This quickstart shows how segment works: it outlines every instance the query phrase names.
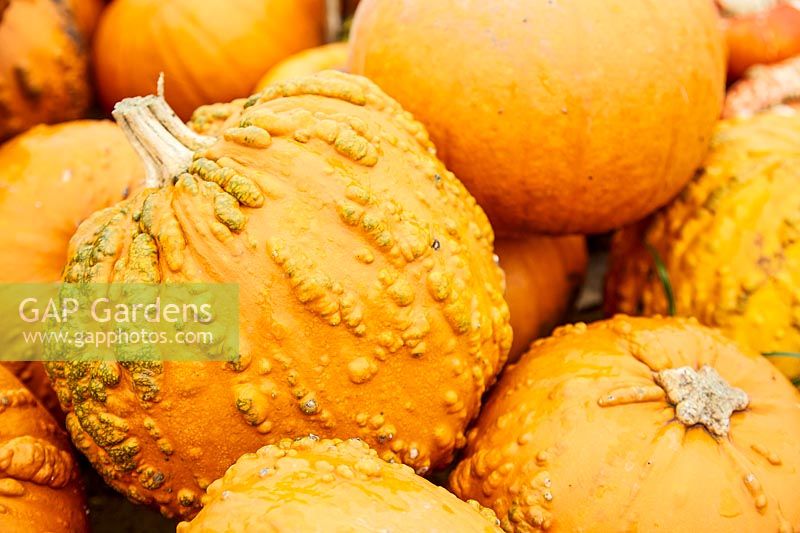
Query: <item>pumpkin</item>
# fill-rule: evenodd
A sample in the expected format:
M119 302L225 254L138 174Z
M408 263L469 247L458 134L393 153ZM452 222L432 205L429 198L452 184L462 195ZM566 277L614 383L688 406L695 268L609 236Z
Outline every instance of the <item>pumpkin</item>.
M751 66L775 63L800 53L800 4L787 0L716 0L721 13L728 51L728 74L731 80L741 78Z
M509 362L515 362L535 338L548 335L562 319L585 275L587 264L587 251L584 236L551 237L534 235L519 239L498 239L495 247L499 262L506 275L506 285L505 298L508 303L513 333L513 341L509 356Z
M500 533L496 518L490 510L481 508L476 502L463 502L444 489L418 476L408 466L384 461L363 442L356 439L344 441L306 437L295 441L286 439L242 456L224 475L209 486L202 511L192 521L178 524L177 533L243 533L256 530L291 533L305 531L423 531Z
M718 327L734 339L763 353L800 351L800 267L800 189L796 186L800 175L800 116L766 113L747 119L735 119L721 122L715 134L710 155L702 171L676 200L647 223L624 230L614 237L611 264L606 287L606 302L609 312L666 314L672 306L678 315L695 316L703 323ZM790 377L800 376L800 359L788 357L770 357ZM644 245L649 244L659 258L660 268ZM674 294L671 300L665 295L665 281Z
M83 114L88 107L90 94L87 78L87 61L79 32L75 29L75 22L69 10L57 0L12 0L0 16L0 142L39 123L53 123L77 118Z
M551 338L536 341L528 354L506 370L470 433L466 455L451 476L451 487L460 498L473 498L494 510L508 532L559 531L793 531L800 528L799 478L800 458L800 394L764 358L744 350L718 332L699 325L693 319L616 317L605 322L560 327Z
M800 55L773 65L754 67L750 69L744 79L740 80L731 87L726 98L723 118L745 117L772 107L781 105L800 106Z
M49 282L59 280L66 260L69 240L81 222L95 211L115 203L125 197L130 188L140 186L144 180L144 168L120 129L110 121L73 121L55 126L39 125L0 146L0 232L3 248L9 252L0 254L0 282ZM43 366L38 362L5 362L6 366L14 372L57 417L61 416L57 401L49 385Z
M282 61L269 70L259 81L255 88L256 92L265 89L269 84L309 75L330 69L343 70L347 60L348 46L347 42L335 42L300 52Z
M101 13L105 6L105 0L68 0L68 4L74 16L77 28L86 36L86 41L89 43L99 20Z
M725 61L722 37L713 3L704 1L580 0L568 3L522 0L498 4L481 0L399 1L363 0L357 10L350 39L349 71L371 78L426 125L443 161L462 180L487 213L498 235L512 235L528 231L550 233L583 233L602 232L639 219L665 203L681 189L703 159L713 126L721 109L725 83Z
M287 437L313 434L325 437L358 437L377 449L383 459L406 463L421 473L447 464L465 441L464 428L478 412L481 397L505 361L511 341L502 272L493 260L493 233L484 213L459 181L436 159L425 129L375 85L363 78L332 71L273 85L238 106L219 137L200 136L184 127L160 97L133 99L120 104L115 113L142 151L150 154L151 185L120 204L91 216L73 237L63 279L68 282L237 282L240 300L239 357L233 362L47 362L48 370L67 415L67 425L76 444L111 485L135 501L157 505L165 515L191 516L199 509L201 492L242 454Z
M159 73L163 72L169 84L167 98L177 113L186 120L198 106L246 96L264 72L284 58L301 50L321 44L324 36L324 0L238 0L234 2L217 2L210 0L115 0L103 13L94 44L93 53L100 101L108 111L124 97L149 94L154 89Z
M57 533L77 533L88 532L85 503L76 461L72 456L68 437L32 394L7 370L0 367L0 530L7 532L31 531Z

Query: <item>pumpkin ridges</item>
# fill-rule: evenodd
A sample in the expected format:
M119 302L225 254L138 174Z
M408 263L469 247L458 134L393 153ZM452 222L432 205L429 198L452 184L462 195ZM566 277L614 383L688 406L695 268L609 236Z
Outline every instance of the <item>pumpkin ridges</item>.
M800 456L793 444L798 426L797 391L764 359L743 350L717 332L683 319L619 317L590 325L579 324L558 329L550 339L537 341L519 363L507 369L470 434L465 457L451 476L451 486L460 497L474 497L495 509L505 530L595 531L641 529L690 530L698 526L728 530L760 530L784 528L800 519L800 510L793 497L798 481L793 472ZM701 427L687 427L675 418L675 409L655 382L652 372L683 367L700 368L710 364L730 386L743 389L750 399L751 408L731 415L731 439L718 439ZM773 434L774 427L785 428L781 435ZM593 446L580 445L589 438Z
M412 465L421 473L446 463L464 442L463 428L477 412L481 396L503 364L511 341L507 307L501 296L501 273L492 260L493 233L483 212L461 183L435 159L425 130L367 79L330 72L272 86L229 112L228 124L213 147L198 150L191 165L172 186L142 191L121 204L91 217L72 240L65 281L131 281L147 278L164 282L236 282L240 283L241 359L237 365L164 362L151 368L112 365L121 378L95 398L80 394L104 367L50 362L51 377L70 416L72 433L110 484L135 500L158 506L166 515L190 516L199 510L200 491L245 451L289 435L358 436L381 451L381 457ZM396 402L398 387L412 390L403 403ZM212 115L205 132L219 131ZM110 432L98 416L103 413L114 429ZM215 199L224 195L225 212ZM268 394L270 382L278 395Z

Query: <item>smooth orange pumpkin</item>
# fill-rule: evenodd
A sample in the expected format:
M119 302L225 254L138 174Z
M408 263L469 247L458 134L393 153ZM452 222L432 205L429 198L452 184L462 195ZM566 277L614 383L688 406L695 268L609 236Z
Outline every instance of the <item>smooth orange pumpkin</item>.
M800 53L800 8L796 2L785 0L716 0L720 11L728 49L728 74L730 79L735 80L743 76L750 67L775 63Z
M101 102L108 111L117 102L126 97L149 94L154 91L159 73L163 72L168 83L166 97L177 113L186 121L198 106L248 96L261 75L279 61L298 51L321 44L324 36L324 0L238 0L230 2L218 2L211 0L116 0L104 11L97 33L93 50L98 89Z
M75 21L68 9L57 0L12 0L0 17L0 142L39 123L52 123L78 118L85 112L89 104L90 94L87 77L87 61L83 42L75 26Z
M401 2L362 0L353 23L348 71L371 78L427 126L441 158L477 198L500 236L527 231L550 233L598 233L637 220L667 202L685 185L704 156L713 126L721 110L725 83L724 45L714 5L709 1L577 0L569 3L537 0L518 0L501 4L479 0L408 0Z
M232 363L116 362L47 363L74 441L111 485L135 500L158 506L167 515L191 516L199 509L201 492L242 454L288 436L359 437L380 452L382 459L406 463L421 473L447 464L465 441L464 430L478 410L481 397L503 365L512 340L507 308L502 295L502 272L493 260L493 234L485 215L460 182L436 158L424 127L365 78L332 71L269 86L232 112L220 137L201 137L185 128L158 96L128 101L117 110L118 120L153 132L132 137L161 163L160 187L147 189L85 221L72 239L65 281L238 282L240 303L240 358ZM181 143L166 131L179 132Z
M800 55L775 64L751 68L744 78L740 80L731 87L726 98L723 118L746 117L773 107L782 105L795 106L800 106Z
M684 319L618 317L591 325L579 324L558 329L551 338L537 341L519 363L507 369L470 433L466 456L451 476L451 487L461 498L473 498L494 510L508 532L707 531L721 532L794 531L800 528L800 476L800 395L767 360L736 345L716 331Z
M261 91L269 84L309 75L325 70L344 70L349 49L348 42L335 42L300 52L282 61L269 70L259 81L255 88L255 92Z
M362 441L354 439L343 441L305 437L296 441L288 439L243 456L219 479L211 484L204 499L204 508L192 521L178 524L177 533L245 533L255 531L286 533L318 531L353 531L372 532L383 531L485 533L501 533L497 519L492 511L482 508L475 502L463 502L447 491L416 475L412 469L404 465L385 462Z
M0 366L0 511L0 531L11 533L20 532L81 533L88 532L85 500L81 486L77 464L72 455L68 437L32 394L7 370Z
M95 211L123 199L129 190L143 185L144 170L139 159L117 126L107 121L76 121L53 126L39 125L0 146L0 230L4 252L0 255L0 282L49 282L59 280L66 260L69 240L81 222ZM5 363L57 417L62 416L41 364L35 362Z
M506 276L505 298L508 303L513 333L513 342L509 355L509 361L514 362L526 351L533 340L539 337L548 335L562 319L585 275L588 260L585 238L581 236L549 237L544 236L532 236L519 239L498 239L495 249L499 259L499 263Z

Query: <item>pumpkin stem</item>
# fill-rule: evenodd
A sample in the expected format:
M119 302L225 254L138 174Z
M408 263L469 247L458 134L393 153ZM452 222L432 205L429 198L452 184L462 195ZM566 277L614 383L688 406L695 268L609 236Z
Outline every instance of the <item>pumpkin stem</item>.
M698 372L689 366L655 372L654 381L666 392L668 400L675 406L676 418L686 426L703 425L715 437L724 437L728 435L731 415L736 411L744 410L749 405L749 398L743 390L730 386L712 366L705 365Z
M338 40L341 31L343 19L342 18L343 8L341 0L326 0L326 38L327 42L334 42Z
M193 158L194 151L212 145L217 139L195 133L181 121L160 94L141 97L126 98L115 105L112 115L144 163L146 170L146 178L145 183L147 187L162 187L171 182L174 177L186 170ZM163 95L163 81L159 81L159 90Z
M717 0L717 3L720 7L725 15L730 16L742 16L765 12L775 7L779 2L779 0Z

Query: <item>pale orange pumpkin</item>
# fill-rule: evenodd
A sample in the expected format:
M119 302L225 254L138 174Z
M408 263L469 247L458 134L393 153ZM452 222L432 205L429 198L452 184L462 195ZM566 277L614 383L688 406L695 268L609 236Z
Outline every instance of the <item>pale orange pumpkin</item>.
M505 371L471 432L465 456L451 476L451 487L461 498L473 498L495 511L508 532L709 531L717 532L796 531L800 528L800 445L800 394L765 358L742 348L713 330L686 319L634 318L619 316L604 322L561 327L550 337L535 342L530 352Z
M406 531L411 532L501 533L497 519L492 511L481 507L475 502L463 502L447 491L418 476L408 466L384 461L362 441L355 439L344 441L306 437L295 441L287 439L242 456L222 477L209 486L202 511L192 521L178 524L177 533L247 533L255 531L269 531L273 533L293 533L317 531L346 532Z
M0 531L7 533L25 532L88 533L86 505L76 461L72 455L68 437L32 394L5 368L0 367Z
M522 0L501 3L482 0L361 0L353 23L348 71L371 78L426 125L441 158L477 198L499 235L529 232L556 233L598 233L638 220L671 199L689 180L705 154L713 127L720 113L725 85L725 53L716 9L710 0L672 0L665 2L626 0L609 4L608 0L576 0L569 2Z
M255 92L262 91L268 84L314 74L324 70L334 69L344 71L349 47L347 42L335 42L300 52L282 61L269 70L259 81L256 85Z
M494 247L506 276L505 298L508 303L513 333L513 342L509 355L509 362L516 361L534 339L549 334L562 319L585 275L588 260L585 238L581 236L550 237L534 235L526 238L516 239L499 239Z
M464 429L478 412L481 397L504 363L511 343L508 309L502 295L502 273L493 258L493 234L485 215L463 186L436 158L424 127L366 78L331 71L273 85L244 102L217 108L225 126L212 138L190 132L158 97L135 99L121 104L115 113L152 161L151 187L89 218L72 238L65 282L222 282L239 284L240 310L239 360L231 362L73 362L47 363L74 441L110 484L135 501L156 505L167 515L191 516L199 510L202 491L242 454L286 437L313 434L323 437L361 437L385 459L408 464L420 473L446 465L465 442ZM209 133L220 125L206 123Z
M239 0L227 2L208 0L116 0L104 11L94 43L93 53L99 96L102 104L108 110L125 97L148 94L154 91L159 73L163 72L168 82L166 97L176 112L186 121L198 106L248 96L261 75L279 61L298 51L321 44L324 36L324 0Z
M87 61L84 42L69 9L57 0L12 0L0 16L0 142L39 123L52 123L79 118L87 109L90 97L87 75Z
M40 125L6 142L0 149L0 244L6 252L0 255L0 282L53 282L59 280L66 260L69 240L81 222L95 211L123 199L129 190L142 186L144 181L144 168L122 132L110 121L72 121L54 126ZM41 364L37 362L20 362L6 364L57 417L62 416Z

